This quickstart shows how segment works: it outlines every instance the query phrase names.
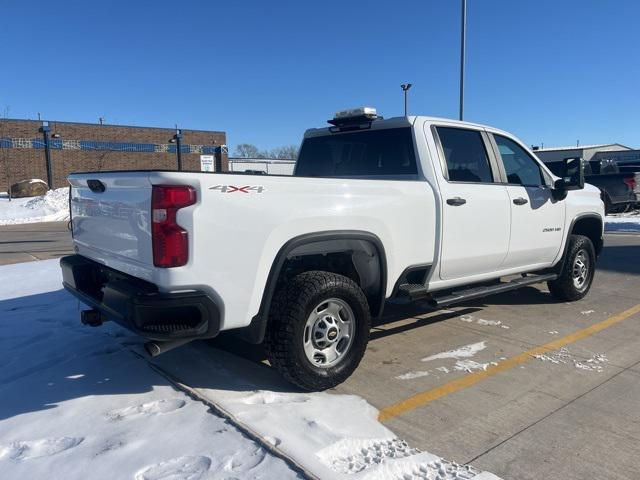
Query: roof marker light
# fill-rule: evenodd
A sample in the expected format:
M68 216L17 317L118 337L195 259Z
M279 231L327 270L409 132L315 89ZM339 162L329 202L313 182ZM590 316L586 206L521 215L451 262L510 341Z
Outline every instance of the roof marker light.
M357 108L348 109L336 112L333 119L341 119L363 117L372 119L376 119L378 117L376 108L371 107L361 107Z

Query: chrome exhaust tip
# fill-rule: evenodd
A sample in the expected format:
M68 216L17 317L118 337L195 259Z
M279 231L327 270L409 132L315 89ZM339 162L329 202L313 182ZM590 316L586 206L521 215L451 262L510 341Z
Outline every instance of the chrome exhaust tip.
M156 357L160 355L183 345L189 343L194 339L174 339L176 340L160 341L149 341L144 344L145 351L152 357Z

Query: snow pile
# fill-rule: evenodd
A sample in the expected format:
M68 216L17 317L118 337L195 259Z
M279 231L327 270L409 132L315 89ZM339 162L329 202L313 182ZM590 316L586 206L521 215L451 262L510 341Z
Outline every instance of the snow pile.
M7 194L0 196L0 225L18 224L42 222L57 221L69 221L68 202L69 188L65 187L49 191L43 196L28 198L16 198L9 201Z
M494 475L446 461L433 454L413 449L377 421L378 411L358 396L298 392L267 366L250 362L199 341L167 353L149 362L140 356L142 339L111 323L94 329L79 324L76 300L60 289L61 277L57 260L0 266L0 412L0 469L2 478L45 478L86 479L133 479L137 480L258 478L299 479L293 463L318 478L361 480L420 478L446 480L462 479L497 480ZM294 459L290 466L274 454ZM181 390L176 390L166 378L179 382ZM227 422L216 413L234 419Z
M624 213L607 215L605 219L605 231L610 232L640 232L640 210L635 210L635 211Z

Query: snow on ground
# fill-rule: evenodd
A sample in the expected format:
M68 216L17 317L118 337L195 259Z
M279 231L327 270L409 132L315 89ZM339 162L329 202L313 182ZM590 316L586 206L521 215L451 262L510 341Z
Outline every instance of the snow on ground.
M460 320L466 323L474 323L481 326L498 326L504 329L509 329L510 327L504 324L500 321L492 320L486 320L481 318L477 318L472 315L461 315Z
M0 267L0 455L0 478L5 479L120 479L153 480L157 479L300 478L282 460L270 454L220 417L210 414L207 407L178 391L127 348L127 344L138 342L136 338L113 326L97 329L85 328L78 323L77 302L61 289L58 261L51 260Z
M635 210L635 211L624 213L607 215L605 221L605 232L635 232L640 233L640 210Z
M563 347L558 350L545 354L540 354L534 355L534 358L544 362L549 362L555 364L573 364L574 367L578 369L600 373L604 371L604 367L608 361L606 354L594 354L589 358L585 360L575 358L571 352L565 347Z
M18 224L42 222L57 221L69 221L68 203L69 189L66 187L48 191L46 195L37 197L25 198L15 198L10 201L6 193L0 194L0 225Z
M463 371L468 373L472 373L480 370L486 371L490 365L496 366L499 364L495 362L480 363L473 360L465 359L467 360L458 360L455 365L454 368L455 371Z
M456 360L455 364L451 366L451 370L445 366L441 366L431 370L425 370L411 371L394 378L401 380L410 380L435 374L447 374L451 371L463 371L469 373L480 370L485 370L491 365L497 365L497 362L479 363L470 359L479 352L486 349L486 340L472 344L466 345L450 351L442 352L423 358L421 362L430 362L436 360L447 360L451 359ZM501 322L494 322L484 320L478 324L499 326ZM475 321L474 317L467 316L461 320L470 323Z
M186 480L235 478L276 479L299 478L297 472L270 452L274 448L292 458L307 471L321 479L386 480L420 479L435 480L463 479L496 480L495 475L446 461L434 455L413 449L377 421L378 411L357 396L299 392L282 380L275 371L199 342L167 353L150 363L139 355L141 339L110 323L100 328L83 327L78 320L78 303L60 288L61 277L56 259L0 267L0 412L0 469L2 479L81 479ZM262 446L241 433L238 427L263 440ZM183 384L181 391L172 387L165 374ZM216 414L233 417L233 424Z
M477 343L466 345L450 351L443 352L426 357L421 360L424 362L432 361L438 359L455 359L468 358L472 357L477 353L485 349L486 347L486 342L482 341Z

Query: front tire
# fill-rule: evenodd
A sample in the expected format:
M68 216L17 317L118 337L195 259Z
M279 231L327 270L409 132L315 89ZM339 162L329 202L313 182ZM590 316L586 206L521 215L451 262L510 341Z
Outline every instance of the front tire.
M591 287L595 272L595 264L596 258L594 246L588 237L580 235L571 235L569 239L569 244L563 266L558 278L547 283L551 294L559 300L568 301L574 301L582 299L587 294Z
M347 379L357 367L364 354L368 341L371 322L367 299L358 285L349 278L334 273L319 271L311 271L297 275L280 288L273 299L265 340L265 349L270 363L288 380L305 390L318 391L334 387Z

